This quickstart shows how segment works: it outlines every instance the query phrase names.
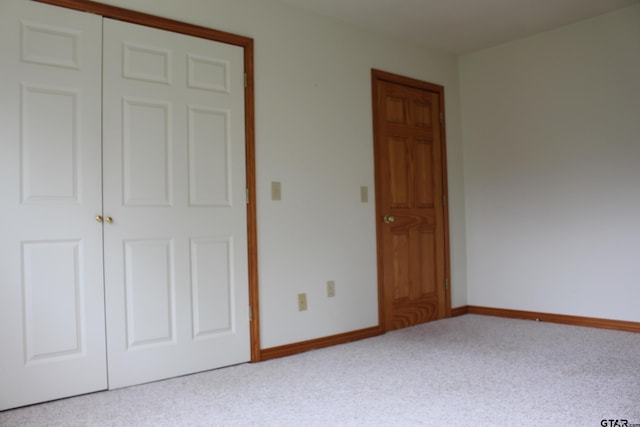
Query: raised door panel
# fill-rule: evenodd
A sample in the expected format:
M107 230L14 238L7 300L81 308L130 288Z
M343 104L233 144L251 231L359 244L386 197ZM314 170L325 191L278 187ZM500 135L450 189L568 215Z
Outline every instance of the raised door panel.
M22 242L23 329L25 360L27 366L44 361L81 356L85 346L85 331L84 312L86 308L82 297L83 285L81 278L81 260L82 245L80 241L50 241L40 241Z
M105 36L104 53L105 68L104 85L104 166L109 172L104 179L105 214L113 218L113 223L105 225L105 248L109 387L114 388L245 362L250 359L245 163L243 50L239 47L106 19L104 25Z
M101 21L99 17L21 0L3 0L0 4L0 52L3 72L0 81L0 201L2 207L2 237L0 241L0 395L0 410L13 407L99 390L106 388L106 372L101 225L94 218L101 213L101 136L100 132L101 86Z
M172 201L172 144L171 131L172 107L171 103L157 100L122 98L122 160L123 204L127 206L172 206Z
M20 140L21 168L21 198L24 203L49 202L79 204L79 166L78 161L79 143L77 130L79 125L79 103L82 93L72 88L60 88L53 85L37 85L22 83L20 101L21 109L21 136ZM58 167L52 168L52 164Z
M221 236L216 238L197 238L191 239L191 277L193 320L193 336L197 339L205 339L218 335L234 333L235 325L235 311L233 305L234 287L235 281L233 275L234 255L233 238L229 236Z
M410 138L404 137L399 135L395 135L388 139L387 145L388 149L388 166L389 170L388 177L388 185L392 190L390 194L390 208L409 208L412 204L412 197L411 192L412 188L410 162L411 162L412 142Z
M194 206L232 206L231 196L232 192L231 165L231 153L230 114L229 110L190 106L188 110L189 166L189 205Z
M126 323L127 349L166 344L170 345L176 343L176 326L175 285L173 261L173 247L172 240L148 240L124 241L124 254Z
M415 206L419 208L432 208L435 206L434 199L434 194L436 189L434 185L434 169L433 165L434 161L433 145L431 140L421 138L416 140L414 148L414 155L413 160L415 173L414 176L415 200Z

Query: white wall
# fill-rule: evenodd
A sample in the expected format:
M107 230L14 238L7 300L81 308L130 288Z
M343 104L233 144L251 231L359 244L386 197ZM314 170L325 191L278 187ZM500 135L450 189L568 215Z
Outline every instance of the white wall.
M464 56L459 60L463 110L464 165L467 223L468 271L468 303L475 305L635 321L640 321L638 306L640 299L640 6L635 6L553 31Z
M251 37L255 42L257 178L258 182L258 244L262 349L341 333L377 325L377 293L371 93L370 70L376 68L443 85L445 89L451 232L452 298L454 307L466 304L466 260L461 135L457 60L452 56L437 54L361 30L344 23L267 0L102 0L107 3ZM282 182L282 201L273 203L270 199L270 181ZM302 291L308 294L308 312L298 312L296 295ZM331 299L325 297L326 280L335 280L337 296ZM368 204L359 203L360 186L369 186L371 198Z

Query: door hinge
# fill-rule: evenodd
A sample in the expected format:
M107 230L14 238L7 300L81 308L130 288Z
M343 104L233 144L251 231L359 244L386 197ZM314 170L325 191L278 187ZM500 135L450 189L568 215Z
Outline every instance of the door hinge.
M442 199L443 206L446 206L447 202L447 198L445 194L443 194Z
M253 312L252 307L253 306L249 305L249 320L252 321L253 319Z
M244 73L244 87L247 88L248 84L248 78L247 73Z
M246 188L246 204L249 204L250 200L250 193L248 188Z
M449 279L447 278L445 278L445 290L447 291L449 288Z

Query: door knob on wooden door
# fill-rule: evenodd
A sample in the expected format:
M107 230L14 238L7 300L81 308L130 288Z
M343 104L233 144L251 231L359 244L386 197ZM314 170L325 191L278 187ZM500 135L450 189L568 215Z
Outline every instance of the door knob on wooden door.
M395 220L394 216L390 215L385 215L383 218L383 220L386 224L390 224L394 222Z

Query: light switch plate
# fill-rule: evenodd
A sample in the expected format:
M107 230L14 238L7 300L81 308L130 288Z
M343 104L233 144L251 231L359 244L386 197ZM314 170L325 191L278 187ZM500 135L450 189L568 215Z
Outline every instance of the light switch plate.
M306 293L302 293L298 294L298 310L301 311L306 311L307 309L307 298Z
M327 281L327 297L335 297L335 281L331 280L329 281Z
M271 182L271 199L274 201L280 201L281 199L281 183L279 182Z
M361 186L360 189L360 198L362 203L368 203L368 187L366 186Z

